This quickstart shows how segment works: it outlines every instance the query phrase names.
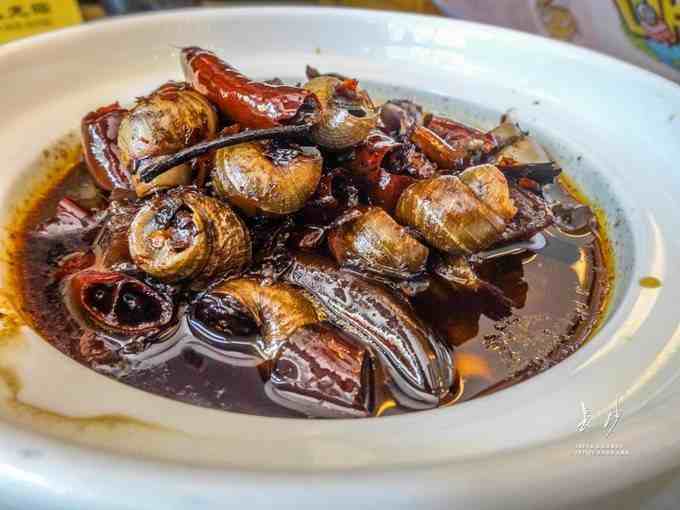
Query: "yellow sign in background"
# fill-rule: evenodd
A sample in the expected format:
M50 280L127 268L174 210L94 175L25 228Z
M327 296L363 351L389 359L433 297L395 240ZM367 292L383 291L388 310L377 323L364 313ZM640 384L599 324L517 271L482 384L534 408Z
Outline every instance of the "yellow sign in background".
M0 44L19 38L63 27L80 23L82 19L80 10L76 0L0 0Z

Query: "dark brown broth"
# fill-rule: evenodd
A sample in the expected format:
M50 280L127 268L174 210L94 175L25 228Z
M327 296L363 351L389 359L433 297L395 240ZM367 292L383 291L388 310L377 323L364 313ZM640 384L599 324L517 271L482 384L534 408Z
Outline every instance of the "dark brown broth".
M586 341L596 326L606 301L608 286L606 263L597 232L589 231L578 237L571 237L549 230L547 247L537 254L507 257L485 264L484 276L503 289L516 305L509 313L488 297L475 294L453 292L443 281L435 280L428 290L411 299L416 311L455 347L457 366L461 380L457 402L502 388L531 376L566 358ZM172 335L141 353L125 355L125 363L113 363L104 355L99 364L82 353L107 352L101 345L102 339L89 335L71 318L62 301L58 285L51 281L58 259L65 254L90 247L91 240L65 233L37 240L34 228L42 221L53 216L59 199L67 195L87 205L98 199L84 166L77 165L32 211L22 229L17 256L20 261L20 276L24 310L42 336L67 355L123 382L144 390L188 403L243 413L293 417L301 415L272 403L266 396L259 367L239 367L225 364L218 350L209 351L192 337L183 319ZM374 414L392 414L402 412L384 388L377 388L378 396Z

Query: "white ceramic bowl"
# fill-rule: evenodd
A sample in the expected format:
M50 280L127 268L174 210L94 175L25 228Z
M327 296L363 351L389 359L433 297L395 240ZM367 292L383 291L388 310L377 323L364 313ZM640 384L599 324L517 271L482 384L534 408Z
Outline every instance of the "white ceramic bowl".
M3 163L0 197L2 223L7 223L43 165L41 150L78 126L84 112L118 98L124 102L180 74L176 47L193 44L216 50L249 75L301 79L305 63L356 76L378 91L385 84L452 97L451 101L427 99L452 114L486 129L510 107L609 217L617 255L617 283L610 314L598 334L573 356L545 373L502 392L445 409L381 419L350 421L284 420L233 414L190 406L135 390L76 364L24 327L14 336L0 336L0 501L23 508L111 509L314 508L493 508L548 508L583 501L652 476L680 463L680 392L676 383L680 364L680 270L673 262L680 252L680 216L676 213L680 182L676 159L680 145L680 88L646 72L595 53L521 33L431 17L333 9L261 8L182 11L96 23L0 47L0 151ZM620 420L611 436L605 437L602 425L618 401ZM664 285L655 291L638 286L640 276L659 277ZM591 425L579 433L583 405L593 413ZM613 443L618 445L614 455L591 449Z

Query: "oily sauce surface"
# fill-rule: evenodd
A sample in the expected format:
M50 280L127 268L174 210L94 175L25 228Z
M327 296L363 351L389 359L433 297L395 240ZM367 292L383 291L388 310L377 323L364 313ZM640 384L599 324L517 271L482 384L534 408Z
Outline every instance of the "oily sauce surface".
M485 263L481 274L503 290L513 303L511 310L480 294L455 292L443 282L435 279L427 290L410 299L420 318L430 323L454 348L459 379L456 403L506 387L548 368L566 358L584 343L596 327L605 305L609 286L606 263L599 232L592 230L569 236L550 228L546 233L548 245L538 253L510 256ZM227 365L218 348L207 346L192 336L184 318L170 334L140 352L125 347L119 357L112 357L102 338L78 325L64 305L56 278L59 260L65 254L88 249L94 234L71 233L67 230L51 232L47 235L36 232L36 226L54 214L58 200L67 195L84 206L102 205L102 199L84 168L80 163L67 174L28 215L18 237L16 256L19 261L22 307L39 333L63 353L109 376L143 390L192 404L238 412L271 416L298 417L303 415L274 404L264 393L260 367ZM378 389L374 414L380 415L404 412L385 389Z

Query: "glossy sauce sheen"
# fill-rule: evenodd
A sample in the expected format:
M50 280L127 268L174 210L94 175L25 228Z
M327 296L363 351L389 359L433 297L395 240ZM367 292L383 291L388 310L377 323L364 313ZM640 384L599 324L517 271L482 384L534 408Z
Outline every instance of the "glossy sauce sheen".
M497 390L531 376L563 360L583 344L595 328L605 303L609 285L604 257L597 232L587 231L578 236L568 236L550 228L546 233L548 244L540 253L511 256L486 263L480 274L502 289L515 305L510 311L479 294L454 292L441 280L435 279L428 289L410 299L418 315L454 347L459 379L449 400L458 402ZM297 417L302 415L274 403L265 395L261 367L226 364L218 346L210 346L192 336L184 318L171 335L140 353L123 354L124 362L110 359L100 337L83 330L70 316L63 303L58 285L52 282L57 260L64 254L89 247L93 240L59 232L49 238L36 239L35 226L53 216L59 199L67 195L85 206L92 206L97 200L94 186L83 167L77 164L64 180L53 187L44 200L36 206L21 229L19 252L24 312L33 319L34 327L59 350L101 372L141 389L188 403L232 411L270 416ZM379 383L374 396L373 415L383 415L406 412Z

